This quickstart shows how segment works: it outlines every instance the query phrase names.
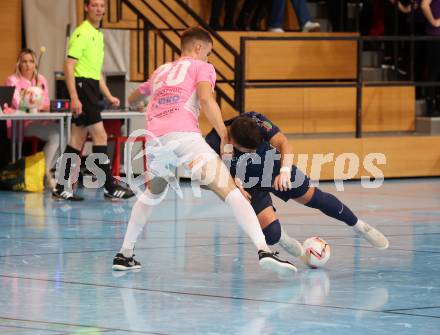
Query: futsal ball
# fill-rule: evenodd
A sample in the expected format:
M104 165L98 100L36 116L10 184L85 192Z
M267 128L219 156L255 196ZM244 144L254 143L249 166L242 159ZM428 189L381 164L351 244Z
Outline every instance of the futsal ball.
M330 247L325 240L318 237L311 237L304 241L303 246L305 253L303 257L304 262L312 268L316 268L321 267L329 260L330 256Z
M31 113L37 112L42 106L44 98L44 94L42 89L41 88L36 86L32 86L24 90L22 98L23 105L27 110L28 108Z

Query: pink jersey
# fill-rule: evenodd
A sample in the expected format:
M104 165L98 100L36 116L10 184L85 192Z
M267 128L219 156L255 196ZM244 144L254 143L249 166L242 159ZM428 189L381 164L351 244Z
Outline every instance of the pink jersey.
M21 92L26 89L37 84L34 78L32 82L25 78L16 74L11 74L7 79L5 84L8 86L15 86L15 89L12 102L12 109L9 110L14 113L20 106ZM47 80L43 75L39 74L38 77L38 86L42 88L44 96L43 103L43 108L49 108L50 103L48 89ZM24 121L24 128L31 123L48 124L54 121L33 121L28 120ZM6 124L8 129L8 136L11 137L11 122L9 119Z
M200 133L198 121L200 106L196 91L198 82L209 82L214 90L216 75L214 67L208 63L188 57L183 57L173 62L164 64L154 71L149 80L139 87L140 93L146 96L152 96L147 109L147 129L158 137L171 132L195 132Z
M8 77L6 81L6 86L15 86L15 90L11 107L14 109L18 109L20 104L20 97L21 91L37 84L34 78L32 82L25 78L17 75L18 74L13 74ZM40 74L38 77L38 85L43 89L44 97L43 106L47 108L50 103L49 98L47 81L45 77Z

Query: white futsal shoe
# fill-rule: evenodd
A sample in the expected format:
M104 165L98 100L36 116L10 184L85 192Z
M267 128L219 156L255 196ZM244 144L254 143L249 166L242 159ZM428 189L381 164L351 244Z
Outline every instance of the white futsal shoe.
M389 242L387 238L379 231L368 224L360 220L358 220L358 221L353 227L354 230L366 240L375 248L383 250L388 248L389 246Z
M282 248L290 254L295 257L299 257L303 255L304 255L304 250L300 242L296 240L297 239L290 237L281 227L281 235L280 239L278 243Z
M291 263L286 260L284 260L278 256L278 252L273 253L269 251L260 250L258 251L259 259L259 263L261 267L265 270L275 272L279 275L284 276L297 272L297 268Z

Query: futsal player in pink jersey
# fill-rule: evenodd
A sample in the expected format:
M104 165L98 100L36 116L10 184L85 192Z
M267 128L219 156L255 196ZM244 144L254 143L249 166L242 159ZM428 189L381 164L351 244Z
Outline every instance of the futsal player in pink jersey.
M223 145L228 142L226 128L223 122L220 109L213 96L216 74L214 67L207 62L213 43L209 33L200 27L194 27L186 30L181 37L181 57L176 61L164 64L154 71L149 80L138 88L129 98L129 103L133 104L142 98L151 97L146 111L147 119L147 130L151 135L147 140L148 170L153 176L149 183L148 190L138 199L133 208L121 250L113 259L113 270L122 270L137 269L141 267L140 263L134 259L133 251L138 236L147 222L153 207L144 197L159 197L167 188L170 178L166 166L183 163L192 170L192 177L200 181L220 196L231 209L240 227L244 230L258 250L259 262L262 268L284 274L296 271L296 267L271 251L267 244L254 211L235 184L227 168L201 135L198 123L199 112L204 113L209 121L220 136Z

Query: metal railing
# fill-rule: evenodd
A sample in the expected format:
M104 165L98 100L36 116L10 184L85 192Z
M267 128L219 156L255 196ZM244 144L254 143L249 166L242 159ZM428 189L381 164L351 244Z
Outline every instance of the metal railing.
M411 66L410 75L411 80L393 81L383 81L379 82L373 81L364 81L362 72L363 66L363 50L365 42L379 42L408 41L412 42L421 41L438 41L440 44L440 37L428 36L384 36L380 37L358 36L308 36L280 37L244 36L240 38L240 54L242 64L245 64L246 50L246 45L247 41L336 41L353 41L357 42L357 55L356 76L353 81L341 80L336 80L332 78L317 81L315 80L300 80L284 81L281 85L279 81L261 81L257 84L246 80L245 66L243 66L239 75L240 87L247 88L297 88L344 87L356 87L356 126L355 135L359 139L362 135L362 87L379 87L402 86L425 87L440 87L440 82L436 81L414 81L414 61L410 62ZM240 113L245 111L245 94L241 94L240 109Z
M137 60L138 72L140 72L140 67L143 63L144 81L148 78L149 74L150 62L153 61L155 69L159 64L160 53L164 60L167 50L171 50L171 56L180 55L180 47L173 42L172 37L177 37L180 41L180 35L183 29L176 29L166 18L175 18L181 25L185 29L193 25L184 20L172 7L171 3L186 12L192 20L205 29L209 31L214 41L214 47L212 52L224 69L232 72L232 79L228 79L228 75L217 69L217 74L219 78L218 82L224 84L235 93L232 98L226 93L226 89L216 86L217 99L219 103L223 100L235 109L240 109L239 102L243 93L243 89L240 85L238 78L235 74L241 72L242 65L239 53L233 48L196 13L182 0L159 0L162 10L165 10L169 15L160 15L154 6L146 0L138 0L145 8L154 13L155 19L160 21L167 28L159 28L154 24L152 19L146 16L142 9L137 7L132 0L118 0L108 2L107 13L107 18L109 22L116 23L110 20L115 11L117 20L123 20L122 15L122 5L126 6L137 16L137 28L129 30L137 30ZM153 46L154 54L153 59L149 59L149 46ZM154 31L153 41L150 41L149 32ZM162 48L158 47L158 38L163 41ZM218 52L216 46L221 45L223 52ZM233 58L233 63L228 62L226 58ZM143 37L143 48L141 48L141 43Z

